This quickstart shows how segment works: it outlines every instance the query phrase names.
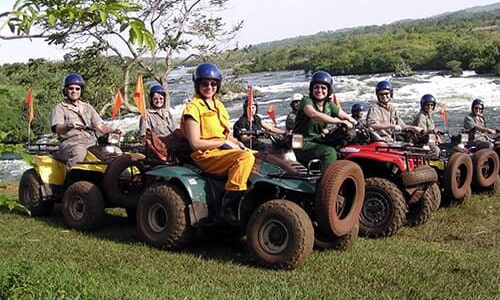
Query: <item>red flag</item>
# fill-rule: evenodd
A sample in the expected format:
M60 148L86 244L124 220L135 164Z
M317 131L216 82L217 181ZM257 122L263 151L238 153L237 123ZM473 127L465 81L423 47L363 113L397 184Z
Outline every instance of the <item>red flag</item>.
M270 104L267 110L267 113L269 117L270 117L274 124L275 126L276 124L276 120L274 106L271 104Z
M26 104L28 105L28 120L29 124L31 124L34 118L34 111L32 95L32 89L31 86L28 90L28 93L25 99Z
M333 103L338 107L340 107L339 101L337 99L335 94L333 94Z
M253 98L253 90L252 86L248 86L248 94L247 109L246 113L247 119L251 125L252 122L253 113L252 115Z
M142 74L139 74L138 77L136 85L134 90L133 97L136 105L143 119L146 119L145 98L144 92L144 88Z
M112 111L112 117L110 118L114 119L117 114L118 113L123 102L123 100L122 95L120 91L117 91L117 92L115 95L114 103Z
M442 107L441 108L439 114L440 117L443 121L446 126L448 126L448 119L446 110L444 106Z

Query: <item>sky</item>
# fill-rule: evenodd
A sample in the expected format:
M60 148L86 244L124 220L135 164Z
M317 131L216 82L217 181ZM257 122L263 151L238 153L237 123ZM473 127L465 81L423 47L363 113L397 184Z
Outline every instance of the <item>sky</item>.
M345 1L325 0L230 0L226 10L219 12L225 22L229 24L236 24L239 20L244 20L244 26L237 39L239 46L272 41L304 35L311 35L319 32L361 26L388 24L402 19L418 19L472 7L491 4L499 2L498 0L377 0L349 0ZM32 41L26 40L0 40L0 64L18 62L26 62L31 58L44 58L48 60L61 60L66 51L55 46L50 46L40 39ZM15 0L0 0L0 13L11 10ZM4 24L0 24L0 32L5 35L10 33Z

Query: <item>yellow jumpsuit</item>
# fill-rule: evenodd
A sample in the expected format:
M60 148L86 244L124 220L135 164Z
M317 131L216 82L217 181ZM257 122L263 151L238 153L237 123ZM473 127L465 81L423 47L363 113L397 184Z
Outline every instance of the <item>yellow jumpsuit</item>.
M228 179L225 185L226 191L243 191L247 189L247 182L254 164L255 158L251 150L244 151L237 149L210 149L208 150L199 150L192 152L191 157L197 166L205 172L221 176L227 175ZM214 108L208 107L205 101L195 96L185 107L182 115L180 127L183 135L185 131L185 125L184 116L190 116L200 125L200 139L207 139L226 140L228 135L230 134L229 115L222 102L214 97Z

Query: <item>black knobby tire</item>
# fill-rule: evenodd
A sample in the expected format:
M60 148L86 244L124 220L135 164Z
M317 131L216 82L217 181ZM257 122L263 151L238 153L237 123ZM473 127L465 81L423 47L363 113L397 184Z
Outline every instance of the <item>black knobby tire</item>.
M130 154L124 154L113 160L106 170L103 178L103 182L105 189L105 193L109 201L120 207L128 207L135 208L140 197L144 191L146 186L146 177L145 175L146 167L143 159L138 159Z
M403 227L406 222L407 205L400 189L392 182L386 179L374 177L366 179L365 197L360 216L360 234L369 237L378 237L391 236L397 233Z
M325 237L320 230L315 229L315 234L314 245L317 249L322 250L327 250L331 249L336 250L347 250L351 248L354 243L357 239L359 232L359 222L355 224L355 225L349 233L340 237L330 238Z
M319 228L325 235L332 238L341 236L349 233L358 221L359 216L363 203L365 192L364 188L365 186L363 173L360 167L356 163L345 160L339 160L331 164L325 171L320 179L319 190L316 196L315 207L316 217Z
M289 270L294 269L303 264L310 255L313 249L314 239L314 231L312 223L308 215L301 207L294 203L286 200L272 200L261 205L252 213L247 226L247 243L250 251L258 263L267 268L274 269Z
M408 205L408 212L406 217L408 226L416 226L424 224L429 220L434 210L435 204L433 188L430 186L428 187L423 187L425 190L419 199L415 202Z
M474 154L473 159L473 185L483 188L488 188L492 186L495 182L498 176L499 170L499 158L495 151L488 149L482 149Z
M444 172L443 185L445 195L453 199L462 199L466 194L469 188L472 181L473 166L472 161L469 155L464 153L454 153L450 158L447 166Z
M186 195L173 185L167 184L156 184L147 188L139 201L137 208L137 226L141 239L148 244L158 248L171 249L181 249L188 245L192 240L193 230L189 221L188 200Z
M431 189L432 197L432 211L436 211L441 206L442 196L440 187L439 187L438 183L433 183L430 188Z
M38 174L35 169L29 169L23 173L19 183L18 194L19 202L30 211L32 216L48 216L51 212L54 206L54 202L50 200L42 200L42 182Z
M438 181L438 176L436 172L432 167L428 166L423 166L416 168L412 171L406 171L402 173L402 182L405 187L413 187L429 183L433 183Z
M103 195L97 186L93 183L86 181L79 181L70 185L64 193L63 202L63 214L65 222L69 227L79 230L87 231L96 229L101 225L104 219L104 213L105 205Z

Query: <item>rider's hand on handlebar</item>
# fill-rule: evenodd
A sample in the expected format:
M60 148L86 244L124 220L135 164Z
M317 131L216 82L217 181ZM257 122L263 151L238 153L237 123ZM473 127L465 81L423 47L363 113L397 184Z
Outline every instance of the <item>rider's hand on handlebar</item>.
M401 131L402 129L403 128L399 125L394 125L394 127L393 127L395 131Z

